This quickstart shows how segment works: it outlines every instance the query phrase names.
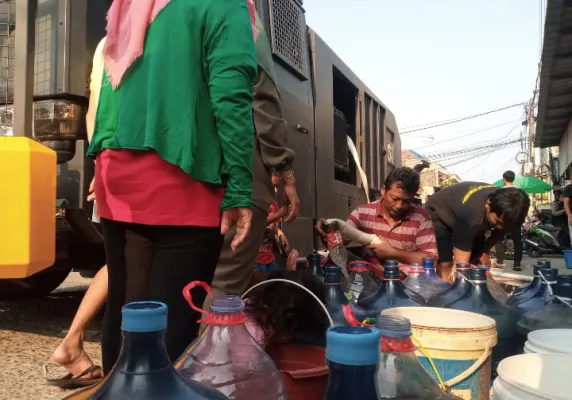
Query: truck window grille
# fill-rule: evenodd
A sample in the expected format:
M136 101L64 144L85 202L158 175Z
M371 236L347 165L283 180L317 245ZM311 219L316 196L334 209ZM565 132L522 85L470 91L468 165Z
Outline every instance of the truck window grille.
M367 95L365 95L364 114L365 118L364 129L365 149L364 162L365 167L365 171L368 181L370 187L372 187L373 181L372 183L371 164L372 164L370 152L372 142L370 117L371 105L371 98Z
M385 157L383 154L385 143L384 137L385 127L385 109L381 106L379 116L379 142L380 164L380 187L384 183L386 175L385 164Z
M304 79L308 79L307 44L307 32L304 12L300 5L294 0L272 0L270 3L270 18L272 49L274 54L300 77Z
M373 158L372 167L373 167L371 187L375 189L379 189L379 180L378 169L379 165L380 153L378 150L378 104L375 102L373 102L373 107L372 126L373 130L372 134L373 152Z

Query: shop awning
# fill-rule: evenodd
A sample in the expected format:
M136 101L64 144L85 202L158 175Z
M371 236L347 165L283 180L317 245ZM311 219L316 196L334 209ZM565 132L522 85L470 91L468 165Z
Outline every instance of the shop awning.
M544 40L542 54L542 65L540 77L540 85L536 131L534 143L536 147L545 148L553 146L558 146L568 126L572 113L572 0L548 0L547 7L544 34Z

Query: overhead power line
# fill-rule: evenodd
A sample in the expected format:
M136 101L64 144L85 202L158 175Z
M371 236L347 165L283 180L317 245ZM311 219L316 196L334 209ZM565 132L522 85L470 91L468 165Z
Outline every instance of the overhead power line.
M424 124L404 128L400 132L401 135L405 135L414 132L435 128L468 120L480 117L494 113L517 107L522 106L526 103L524 102L523 102L485 112L462 117L444 121Z
M520 117L519 119L510 121L492 126L474 131L470 132L470 133L459 136L458 136L441 141L435 143L431 143L421 147L417 148L416 150L430 147L449 142L455 140L463 138L476 134L480 133L506 125L511 123L520 122Z

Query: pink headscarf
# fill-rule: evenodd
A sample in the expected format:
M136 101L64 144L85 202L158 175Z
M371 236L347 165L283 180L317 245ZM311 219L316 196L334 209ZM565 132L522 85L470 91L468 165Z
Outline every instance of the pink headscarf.
M108 13L106 44L103 50L104 62L109 79L114 89L119 86L125 73L129 68L143 53L147 29L161 11L169 4L171 0L114 0ZM256 27L256 14L254 0L246 0L249 9L254 38L256 42L259 31Z

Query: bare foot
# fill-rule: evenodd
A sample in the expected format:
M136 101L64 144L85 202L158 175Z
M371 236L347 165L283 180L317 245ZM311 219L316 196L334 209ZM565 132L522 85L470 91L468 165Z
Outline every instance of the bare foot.
M77 376L83 373L86 369L90 367L93 363L89 356L84 352L82 344L71 345L65 338L56 349L53 355L54 361L61 365L70 373L74 376ZM103 377L103 371L100 367L84 376L79 379L95 379Z

